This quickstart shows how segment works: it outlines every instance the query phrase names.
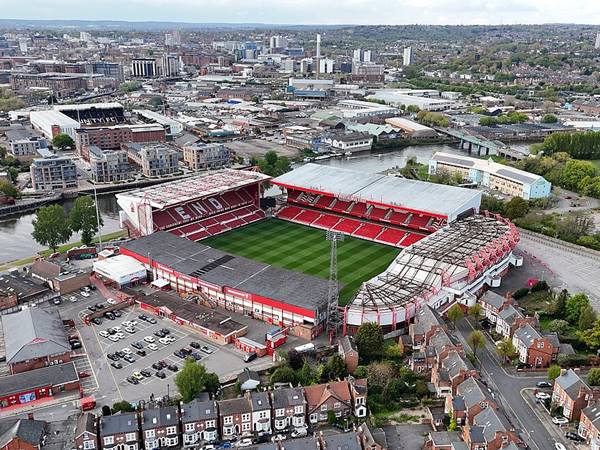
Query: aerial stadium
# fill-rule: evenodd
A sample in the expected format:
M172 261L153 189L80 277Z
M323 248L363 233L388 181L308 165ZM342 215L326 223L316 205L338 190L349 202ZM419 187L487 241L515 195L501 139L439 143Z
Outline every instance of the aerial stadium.
M324 231L345 235L345 240L338 249L341 316L344 333L351 333L364 322L377 322L388 331L403 327L424 303L442 311L457 301L470 305L488 286L498 286L510 266L520 266L523 260L512 253L519 239L515 225L500 216L480 212L481 192L467 189L313 164L307 164L274 179L257 172L228 169L117 195L122 210L121 221L137 239L123 247L124 252L147 265L154 277L167 280L175 290L197 293L209 303L289 328L295 334L312 339L326 328L332 291L328 287L330 254ZM283 193L276 206L265 211L260 208L261 185L266 182L279 186Z

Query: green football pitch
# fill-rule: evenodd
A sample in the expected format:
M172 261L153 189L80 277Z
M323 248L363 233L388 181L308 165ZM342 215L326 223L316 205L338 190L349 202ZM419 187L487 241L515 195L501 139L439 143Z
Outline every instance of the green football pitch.
M325 231L275 219L268 219L201 241L201 243L223 251L272 265L328 279L330 258L330 243L325 238ZM340 303L345 304L351 299L363 282L382 272L401 251L396 248L346 236L344 241L338 244L338 277L343 288L340 295Z

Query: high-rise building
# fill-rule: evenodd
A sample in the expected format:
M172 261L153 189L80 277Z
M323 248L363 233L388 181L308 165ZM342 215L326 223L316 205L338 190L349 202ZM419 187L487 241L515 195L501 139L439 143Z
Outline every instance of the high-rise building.
M166 77L171 77L179 75L180 71L180 60L178 56L173 54L164 54L161 60L160 75Z
M595 45L595 49L600 49L600 32L598 32L596 36Z
M405 49L404 47L403 58L403 64L404 66L408 66L414 63L414 56L411 47L406 47Z
M362 61L365 62L373 62L373 58L372 51L370 50L365 50L363 53L363 57Z
M353 60L356 61L362 61L363 53L361 49L355 49L353 53Z
M159 76L159 72L155 58L133 58L131 64L131 76L139 78L154 78Z
M181 45L181 38L180 34L178 30L174 30L174 31L165 34L165 45L168 46L177 46Z
M64 156L58 157L46 149L42 154L42 158L34 159L30 167L30 171L33 189L37 191L47 191L60 190L77 187L77 171L74 162L68 157Z
M83 42L90 42L92 41L92 37L90 33L81 31L83 32L80 32L80 41Z
M319 73L322 74L331 74L334 72L335 62L333 59L327 58L321 58L319 61Z

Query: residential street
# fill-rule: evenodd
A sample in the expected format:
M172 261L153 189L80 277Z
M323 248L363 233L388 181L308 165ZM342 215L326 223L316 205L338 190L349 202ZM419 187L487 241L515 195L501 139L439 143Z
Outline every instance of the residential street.
M507 373L497 360L493 344L486 340L486 347L477 351L477 356L481 364L480 372L483 379L493 391L494 395L499 398L499 402L515 428L521 431L522 437L531 449L538 450L553 449L556 438L553 438L522 396L521 391L526 388L535 388L537 381L546 380L545 373L540 376L514 375ZM466 349L470 349L465 340L474 328L467 319L463 319L457 323L457 333Z

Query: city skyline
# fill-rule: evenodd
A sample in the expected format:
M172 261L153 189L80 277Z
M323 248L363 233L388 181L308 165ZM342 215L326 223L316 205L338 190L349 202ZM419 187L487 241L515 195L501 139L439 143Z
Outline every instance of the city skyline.
M203 0L127 0L123 1L111 0L96 4L85 3L75 0L36 0L24 3L13 0L5 0L3 7L3 16L12 19L39 20L114 20L137 21L167 21L197 23L250 23L273 24L349 24L368 25L383 24L392 25L399 24L465 25L567 23L600 24L600 3L578 0L567 3L557 1L533 0L490 0L483 3L476 0L465 0L458 8L455 2L448 0L355 0L348 2L337 0L323 3L316 0L290 1L260 0L253 3L241 2L237 0L222 0L215 8L214 3ZM320 11L314 16L313 11Z

